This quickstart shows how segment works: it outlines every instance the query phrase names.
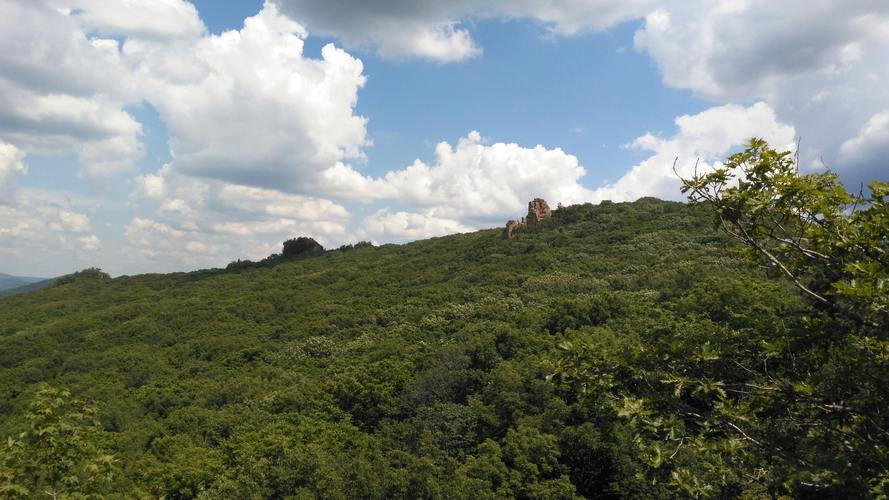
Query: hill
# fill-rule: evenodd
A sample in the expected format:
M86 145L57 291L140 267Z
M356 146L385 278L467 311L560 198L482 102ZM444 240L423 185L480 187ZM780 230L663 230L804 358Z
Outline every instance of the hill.
M274 265L109 279L97 273L81 274L39 291L0 299L0 436L13 436L27 429L26 411L41 383L64 387L96 408L101 428L97 442L120 460L120 472L107 488L125 496L233 498L545 498L670 496L687 466L729 495L789 491L778 472L752 479L746 475L764 464L749 457L716 480L680 433L657 463L654 448L639 448L633 422L654 422L596 397L583 378L565 379L577 345L589 346L610 368L604 372L587 363L584 375L600 382L626 376L632 385L655 383L671 375L661 370L652 379L634 376L635 367L694 360L723 373L745 375L745 358L740 354L712 364L744 335L780 336L785 320L806 307L798 292L785 282L771 280L741 259L702 208L650 199L629 203L560 207L545 223L519 228L510 240L498 228L399 245L363 246ZM680 464L661 466L670 452Z

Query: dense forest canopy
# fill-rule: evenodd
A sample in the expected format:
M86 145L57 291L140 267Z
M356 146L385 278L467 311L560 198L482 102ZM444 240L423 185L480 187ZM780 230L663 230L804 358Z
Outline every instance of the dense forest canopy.
M70 276L44 290L0 299L0 473L0 496L14 498L97 496L163 498L328 498L827 497L885 497L889 482L889 346L887 342L887 186L874 182L866 196L849 194L831 174L798 175L791 157L756 140L719 170L684 181L691 205L644 198L635 202L561 207L544 224L524 227L507 241L494 229L378 248L365 244L324 252L304 240L292 247L313 257L189 273L111 278L96 269Z

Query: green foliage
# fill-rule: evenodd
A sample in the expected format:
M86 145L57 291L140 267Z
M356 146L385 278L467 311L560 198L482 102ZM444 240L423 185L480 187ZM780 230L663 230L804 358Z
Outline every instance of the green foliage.
M637 202L563 207L546 224L526 228L508 241L495 229L399 245L356 245L300 259L234 264L230 270L68 281L44 290L0 299L0 437L12 436L2 455L2 496L34 497L46 490L50 475L76 478L85 495L134 498L528 498L819 495L878 496L887 483L885 444L874 403L885 397L885 354L878 364L879 332L870 326L882 313L856 297L878 287L873 278L856 278L855 292L824 292L848 317L747 265L730 238L712 227L710 207L643 199ZM96 402L86 411L66 395L63 414L83 444L67 444L70 454L32 453L30 405L45 383L67 388L80 399ZM116 456L115 474L82 475L89 465L105 454ZM872 215L870 233L877 240L879 217ZM74 456L57 468L53 456ZM802 281L815 288L817 272Z
M83 283L94 282L99 283L108 281L111 279L109 275L98 268L92 267L58 278L54 282L55 285L59 285L68 284L76 282L85 282Z
M102 451L100 446L101 432L94 407L87 403L73 398L67 390L44 386L38 391L25 417L29 427L15 438L9 436L0 451L0 494L5 498L19 498L46 497L55 499L72 498L100 498L113 477L117 461L113 456Z
M798 175L796 163L788 152L776 152L762 139L752 139L745 151L732 155L724 165L707 174L698 175L685 181L683 188L693 203L706 202L713 210L720 225L725 232L742 242L752 258L774 268L791 279L798 288L816 301L830 305L837 314L850 315L869 323L885 322L889 304L889 260L886 237L889 224L889 183L874 181L869 187L869 195L855 195L846 191L836 175L829 172Z
M322 253L324 250L322 246L313 239L309 237L300 237L288 240L283 243L282 256L285 258L295 258L295 257Z
M619 487L636 495L713 497L744 496L861 497L884 494L889 456L889 418L885 409L889 394L889 357L886 278L889 271L889 221L885 183L873 182L868 196L848 194L833 173L799 175L790 153L772 151L764 141L753 139L746 150L730 157L724 165L683 182L692 203L713 213L718 227L739 242L748 260L771 276L784 276L801 293L789 295L779 282L768 283L740 276L705 272L666 308L651 304L646 313L638 314L631 329L599 330L560 345L563 351L554 368L554 376L597 413L605 411L617 419L612 436L631 453L614 464L626 471Z

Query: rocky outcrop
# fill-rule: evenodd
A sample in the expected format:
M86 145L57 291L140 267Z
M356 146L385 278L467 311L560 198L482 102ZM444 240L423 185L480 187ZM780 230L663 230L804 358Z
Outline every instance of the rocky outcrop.
M514 235L515 232L522 224L514 220L509 220L506 225L503 235L503 239L511 239Z
M540 198L536 198L528 203L528 212L527 216L522 218L519 222L512 220L508 221L504 230L503 235L503 239L511 239L519 228L526 225L536 225L541 223L552 216L552 212L546 201Z
M536 198L529 203L528 208L528 213L526 217L526 225L535 225L551 217L552 213L550 208L546 201L540 198Z

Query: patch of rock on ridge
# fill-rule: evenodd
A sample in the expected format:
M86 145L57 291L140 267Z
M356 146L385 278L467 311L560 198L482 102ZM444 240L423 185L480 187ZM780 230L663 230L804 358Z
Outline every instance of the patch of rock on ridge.
M519 221L512 220L508 221L504 230L503 235L503 239L511 239L519 228L526 225L530 226L539 224L552 216L552 211L546 201L540 198L536 198L528 203L528 214Z

